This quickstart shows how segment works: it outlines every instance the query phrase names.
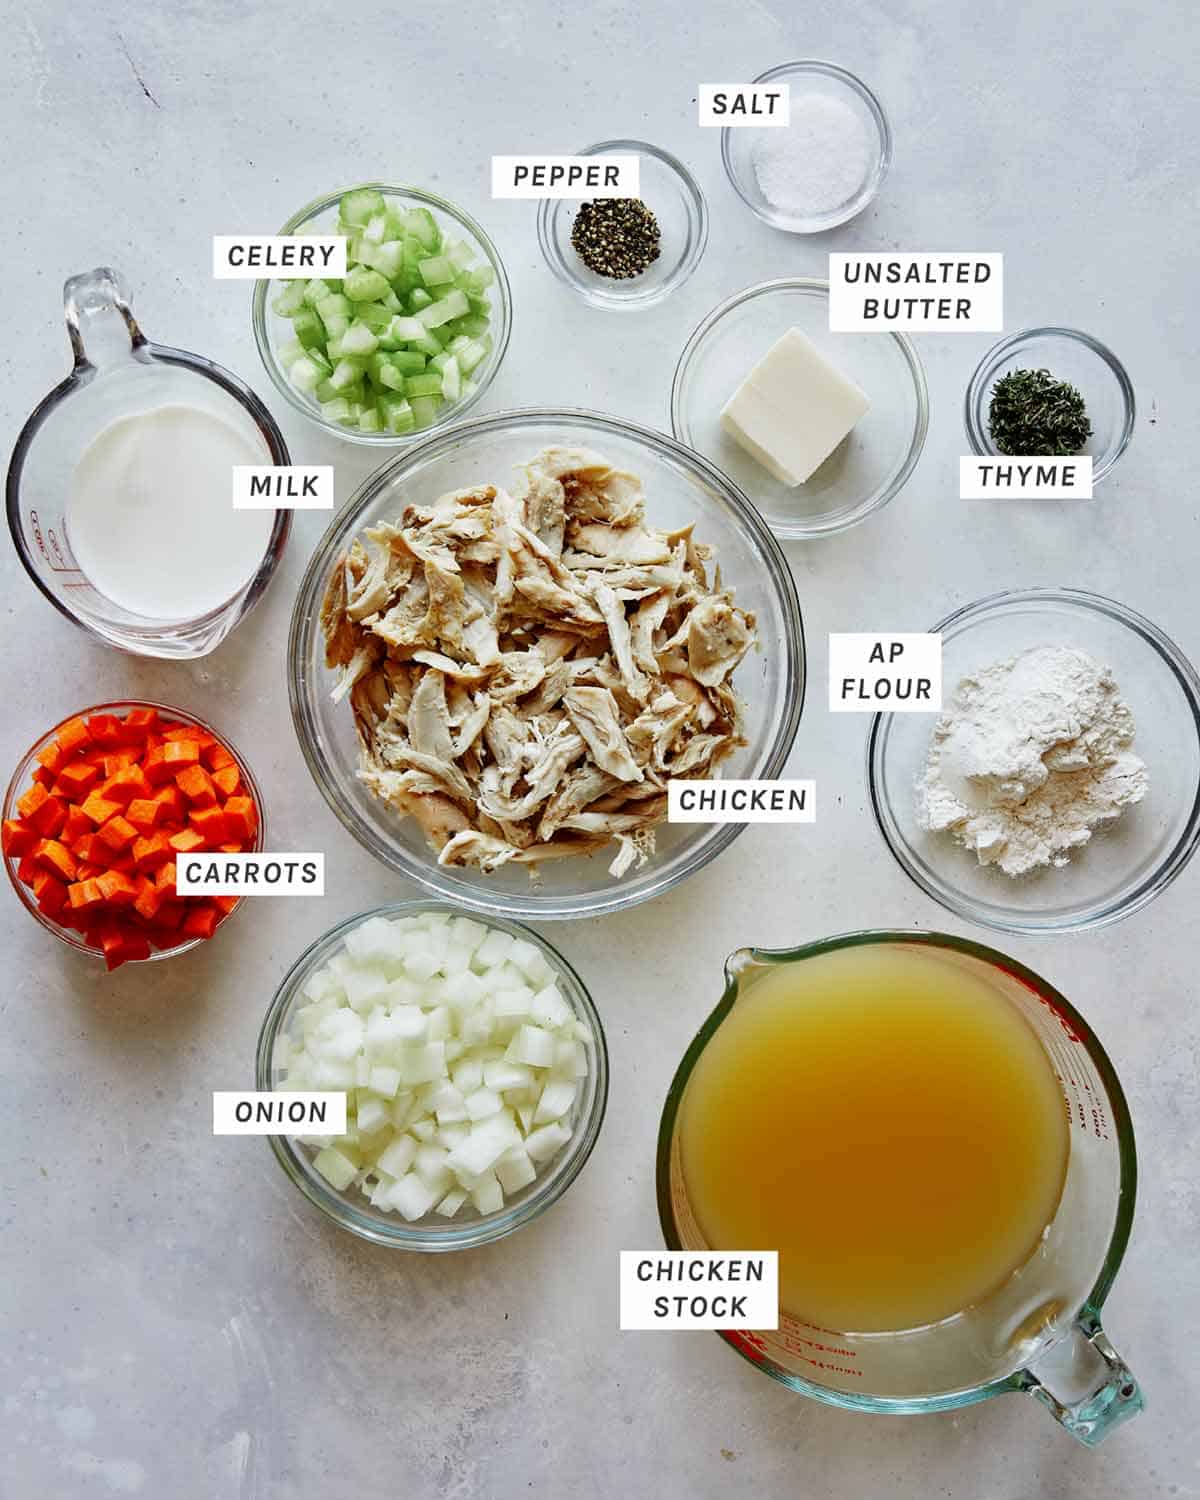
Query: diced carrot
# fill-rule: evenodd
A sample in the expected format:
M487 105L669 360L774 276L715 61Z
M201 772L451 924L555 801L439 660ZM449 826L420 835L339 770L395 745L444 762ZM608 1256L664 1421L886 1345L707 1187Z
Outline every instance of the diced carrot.
M55 740L45 745L37 754L36 758L41 768L54 774L58 773L67 762L68 756L59 742Z
M106 863L113 852L95 831L90 831L71 843L71 850L79 860L94 863Z
M22 819L4 819L2 827L2 847L4 855L18 859L32 851L39 838L37 831Z
M127 819L141 832L146 832L154 828L163 812L163 805L155 798L134 798L129 804L126 810Z
M17 866L18 879L26 885L30 885L38 872L39 867L31 853L22 857Z
M172 857L171 847L163 833L157 832L145 837L136 839L133 846L133 853L137 870L143 872L156 869L169 861Z
M148 750L142 764L142 769L151 785L156 786L168 781L172 781L177 768L173 765L168 765L165 758L165 747Z
M223 800L235 795L238 791L240 784L240 773L236 763L216 769L212 773L212 779L219 795Z
M146 735L144 743L145 752L149 752L155 749L161 748L164 742L162 735L152 731Z
M153 791L140 765L133 764L120 768L110 775L101 787L102 795L125 806L135 797L149 797Z
M55 838L64 828L68 811L68 803L62 798L50 795L34 813L29 821L44 837Z
M67 882L74 881L77 875L78 862L71 850L56 839L41 839L34 848L33 857L43 870Z
M218 910L223 917L230 914L240 902L241 897L233 895L222 895L208 898Z
M187 828L170 837L169 842L171 848L177 854L188 854L202 848L205 841L202 835L193 828Z
M105 778L111 778L124 769L137 764L138 756L135 750L127 748L110 750L103 756L102 765Z
M99 837L112 850L118 853L130 846L138 836L138 829L126 818L118 813L99 829Z
M124 726L126 737L135 736L139 739L143 739L160 724L158 712L155 708L136 708L130 710L125 719Z
M150 951L149 940L129 925L114 921L101 924L97 932L98 944L103 950L107 969L111 971L128 961L148 958Z
M176 862L172 859L160 867L156 876L156 884L159 890L172 897L177 894L176 877Z
M205 763L211 771L215 772L236 764L235 759L230 751L218 741L214 741L204 752L203 757Z
M88 726L82 718L77 716L71 720L60 729L57 736L57 741L65 755L69 755L88 744L91 738Z
M97 884L109 904L119 906L133 905L138 895L139 887L126 874L110 869L97 878Z
M80 837L92 831L92 824L90 819L83 813L81 807L71 806L68 810L67 818L60 836L62 840L70 846Z
M80 801L93 784L99 780L100 774L99 768L82 760L75 760L62 767L58 776L56 787L60 794L73 801Z
M239 841L228 841L219 845L219 852L226 853L236 853L243 852L243 843Z
M17 801L17 811L21 818L31 820L36 812L48 798L50 794L43 784L35 782L23 796Z
M153 921L166 897L166 893L158 889L154 882L142 875L137 882L137 895L133 905L136 913L148 921Z
M55 786L57 779L56 773L44 767L39 766L32 774L32 779L35 784L39 784L51 791Z
M208 939L212 937L217 925L218 913L211 905L206 903L202 905L195 905L190 908L183 920L182 929L186 935Z
M155 799L162 808L162 821L174 821L181 824L186 814L186 802L183 794L173 781L168 785L162 787L155 795Z
M121 722L116 716L109 714L96 714L87 719L87 729L93 744L108 747L114 747L120 744L122 739L122 729Z
M89 911L103 904L104 898L96 879L92 878L79 881L68 886L68 895L71 907L78 912Z
M97 790L90 793L81 805L82 809L96 827L101 826L114 816L122 811L122 804L103 795Z
M226 819L220 808L215 806L193 810L189 815L189 823L201 836L205 844L210 848L219 846L226 836Z
M232 837L247 842L253 838L257 827L257 816L253 801L248 797L241 795L227 799L224 808L227 829Z
M68 903L67 888L65 883L44 869L36 874L32 883L32 888L39 908L44 914L53 918L58 916Z
M216 790L211 776L200 764L194 764L177 773L175 777L175 783L193 805L199 807L212 807L217 801Z
M193 725L175 725L165 730L164 737L168 742L195 742L203 749L208 747L215 743L215 737L197 726Z
M172 739L169 733L162 750L164 761L174 772L200 761L201 747L197 741L190 739Z
M107 867L106 863L80 862L77 869L77 880L81 882L95 879L106 871Z
M183 920L186 909L186 904L183 900L175 899L164 899L154 920L155 927L165 929L169 932L173 932L178 929Z

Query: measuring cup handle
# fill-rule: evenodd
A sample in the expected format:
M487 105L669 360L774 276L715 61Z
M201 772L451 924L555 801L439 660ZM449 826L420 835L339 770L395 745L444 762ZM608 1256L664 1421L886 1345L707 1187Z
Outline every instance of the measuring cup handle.
M1026 1387L1076 1439L1088 1446L1095 1446L1117 1426L1144 1409L1144 1399L1137 1380L1109 1341L1095 1313L1085 1310L1073 1324L1067 1337L1055 1343L1025 1371Z
M121 340L120 354L126 355L146 342L132 311L132 294L123 276L112 268L100 267L69 278L63 286L64 314L76 369L94 366L99 362L89 355L84 338L84 327L90 328L92 320L116 313L123 321L129 337L129 350Z

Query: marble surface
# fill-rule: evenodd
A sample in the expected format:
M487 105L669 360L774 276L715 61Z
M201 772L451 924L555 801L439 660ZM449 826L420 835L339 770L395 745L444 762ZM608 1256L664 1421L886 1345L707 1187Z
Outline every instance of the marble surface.
M6 143L6 346L0 388L6 442L67 365L58 296L66 275L107 262L126 271L149 336L212 355L268 393L250 334L247 284L210 280L211 234L270 230L319 191L374 175L429 184L479 214L499 244L514 283L515 325L508 359L483 409L548 401L593 406L664 427L675 355L702 314L737 287L788 271L822 275L829 248L997 249L1006 253L1008 327L1058 321L1094 331L1127 361L1142 410L1133 446L1091 506L963 505L955 498L963 389L987 336L922 337L933 408L924 459L900 499L864 526L818 545L790 546L813 653L809 700L789 771L818 779L822 815L813 829L751 829L714 865L650 908L550 932L592 987L606 1021L614 1071L607 1123L592 1161L563 1204L512 1240L480 1252L430 1260L360 1245L308 1210L260 1141L211 1137L210 1092L249 1084L257 1026L280 974L315 933L366 904L414 893L348 840L305 774L288 715L283 651L292 596L323 517L304 514L266 602L212 658L189 666L138 662L92 645L45 605L8 551L3 570L0 752L11 765L42 726L86 704L127 693L175 700L229 729L257 769L278 846L328 850L329 894L321 904L267 900L203 952L107 977L38 930L8 891L0 899L3 1272L0 1276L0 1497L174 1496L182 1500L480 1497L798 1495L1084 1500L1197 1494L1197 1176L1196 867L1135 919L1095 935L1002 941L1081 1005L1117 1062L1138 1128L1142 1175L1137 1226L1106 1320L1114 1340L1144 1381L1149 1409L1096 1453L1075 1446L1032 1401L1012 1396L948 1416L871 1419L812 1404L766 1381L710 1335L617 1332L617 1251L658 1244L651 1164L659 1107L675 1061L718 992L723 956L746 941L779 946L866 924L969 931L923 898L885 853L865 801L862 718L824 709L825 634L831 630L924 628L956 605L1003 587L1063 583L1119 595L1200 658L1194 446L1197 115L1184 109L1196 23L1186 0L1139 8L1064 0L1052 7L922 0L657 6L546 1L401 7L363 0L339 24L327 8L232 0L88 7L47 0L10 16L0 67L0 131ZM708 252L687 288L636 321L586 308L540 262L532 205L488 201L490 153L571 149L612 136L644 137L683 156L707 192L713 222ZM895 166L881 198L856 224L812 241L779 236L751 217L723 179L717 133L694 126L695 83L741 77L805 54L842 61L877 87L896 130ZM336 460L338 499L349 498L373 460L329 441L273 399L297 460Z

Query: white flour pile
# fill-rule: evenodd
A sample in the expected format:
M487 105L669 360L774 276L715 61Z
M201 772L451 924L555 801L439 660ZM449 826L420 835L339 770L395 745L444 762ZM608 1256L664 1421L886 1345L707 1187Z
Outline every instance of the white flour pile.
M961 679L937 724L917 786L917 817L923 830L949 833L957 842L976 853L981 864L994 864L1014 878L1046 865L1065 866L1072 851L1088 843L1094 829L1115 821L1123 809L1141 801L1149 787L1145 763L1131 751L1136 725L1110 670L1079 649L1041 645Z

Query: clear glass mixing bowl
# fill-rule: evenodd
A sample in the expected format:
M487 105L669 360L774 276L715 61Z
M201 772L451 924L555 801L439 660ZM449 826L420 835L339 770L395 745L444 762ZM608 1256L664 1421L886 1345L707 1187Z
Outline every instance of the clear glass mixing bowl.
M728 847L741 830L739 824L661 825L657 851L643 867L618 880L610 875L608 848L589 858L548 860L540 886L532 886L526 869L509 865L491 874L439 866L420 829L370 793L357 779L358 746L349 704L330 701L334 674L327 670L318 612L333 563L364 527L395 518L406 505L424 505L453 488L509 482L515 466L550 444L593 449L643 479L649 521L665 530L694 523L696 538L714 545L724 581L735 588L738 607L755 611L761 646L743 661L732 679L745 703L745 746L722 767L731 778L767 778L780 776L799 724L805 687L805 652L800 608L790 567L756 509L720 470L664 435L593 412L531 408L481 417L448 429L381 467L340 512L313 553L295 603L288 650L292 716L308 768L335 815L360 843L390 868L470 910L542 920L591 916L632 906L672 888Z

